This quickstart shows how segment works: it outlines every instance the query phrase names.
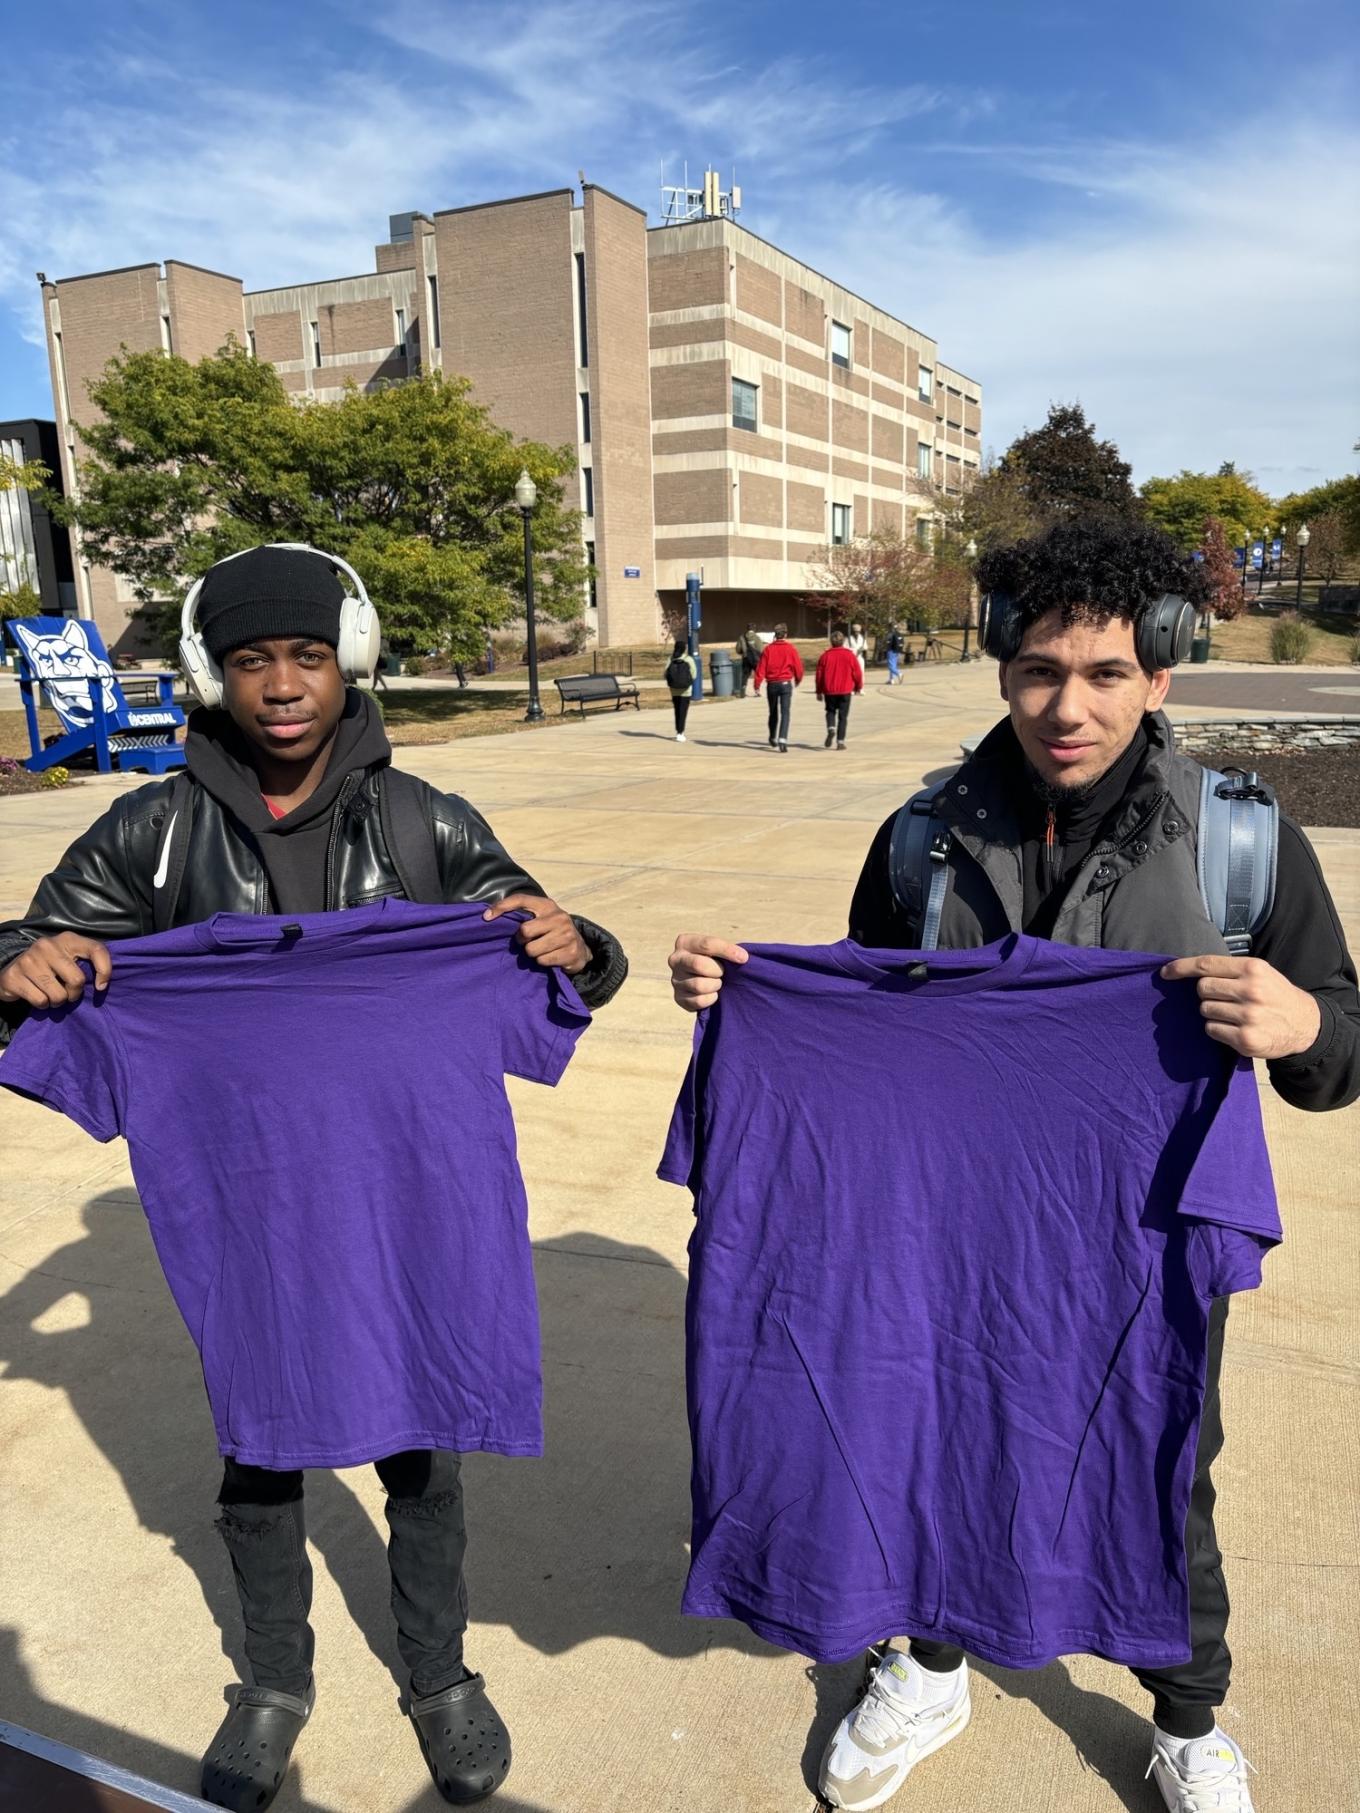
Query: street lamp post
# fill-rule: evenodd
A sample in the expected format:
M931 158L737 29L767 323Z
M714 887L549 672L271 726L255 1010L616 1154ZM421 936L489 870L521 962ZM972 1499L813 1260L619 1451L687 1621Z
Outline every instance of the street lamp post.
M544 716L539 694L539 685L533 574L532 516L537 497L536 485L526 470L522 470L514 488L515 501L521 512L523 521L526 616L528 641L527 646L529 673L529 701L525 722L539 722Z
M972 658L969 652L969 642L976 597L976 582L970 572L970 588L969 605L965 620L963 640L962 661L967 662ZM965 554L971 566L977 561L978 547L975 537L970 536L965 546Z
M1296 610L1301 608L1301 595L1306 562L1306 550L1311 538L1307 523L1302 523L1299 528L1296 535L1298 559L1296 585Z

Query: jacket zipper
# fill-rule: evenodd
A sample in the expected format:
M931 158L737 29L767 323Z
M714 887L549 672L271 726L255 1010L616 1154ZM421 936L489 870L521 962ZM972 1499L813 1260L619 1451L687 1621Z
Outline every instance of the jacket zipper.
M1161 811L1170 797L1169 793L1165 792L1158 795L1145 815L1126 835L1120 843L1108 843L1093 847L1087 855L1101 857L1116 853L1134 840Z
M326 857L326 890L327 910L335 910L336 893L335 884L335 854L338 846L339 830L349 802L363 782L363 776L352 775L346 780L337 799L332 821Z

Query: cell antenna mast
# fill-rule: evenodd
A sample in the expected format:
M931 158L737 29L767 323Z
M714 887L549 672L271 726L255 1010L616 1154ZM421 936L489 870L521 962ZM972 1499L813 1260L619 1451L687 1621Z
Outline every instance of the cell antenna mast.
M702 187L690 188L688 181L687 162L683 168L683 181L681 185L667 185L664 181L664 165L661 192L663 225L676 225L706 219L734 218L741 209L741 191L734 179L728 190L721 187L719 173L709 167L705 170Z

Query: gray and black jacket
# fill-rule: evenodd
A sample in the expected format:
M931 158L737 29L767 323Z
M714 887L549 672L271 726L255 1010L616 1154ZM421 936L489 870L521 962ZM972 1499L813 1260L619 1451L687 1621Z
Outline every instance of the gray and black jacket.
M105 942L144 936L170 925L198 922L218 913L284 913L344 909L406 892L388 837L393 820L386 796L394 786L389 746L373 703L353 688L326 775L312 799L282 821L273 820L226 713L196 711L190 719L187 774L154 782L123 795L69 848L56 868L43 879L23 919L0 924L0 971L39 937L72 930ZM493 900L513 892L545 892L508 854L485 821L466 801L404 776L397 777L419 803L433 846L437 889L448 903ZM587 1006L600 1007L616 993L627 973L627 960L615 937L589 920L573 916L593 960L573 981ZM177 875L168 874L169 815L187 811L189 823ZM29 1011L21 1005L0 1003L0 1044ZM173 882L175 899L167 916L156 894Z
M1179 956L1223 952L1225 942L1207 916L1199 891L1195 854L1202 766L1176 751L1170 721L1160 712L1143 719L1147 748L1125 791L1075 867L1064 876L1061 900L1042 912L1043 934L1060 943ZM1308 1051L1267 1065L1275 1091L1296 1107L1319 1110L1343 1106L1360 1097L1360 996L1340 922L1311 846L1297 824L1280 817L1275 902L1251 950L1313 996L1322 1014L1318 1038ZM1008 719L997 725L937 794L936 811L952 832L949 883L938 940L942 948L973 948L1036 926L1026 877L1033 834L1023 756ZM920 930L893 898L888 851L894 813L875 836L853 897L848 936L869 948L916 949Z

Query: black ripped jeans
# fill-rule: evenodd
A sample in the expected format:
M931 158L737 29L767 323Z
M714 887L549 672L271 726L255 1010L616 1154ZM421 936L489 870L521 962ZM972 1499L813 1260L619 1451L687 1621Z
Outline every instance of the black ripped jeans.
M378 1460L374 1467L385 1490L392 1605L401 1657L409 1670L414 1698L441 1691L465 1677L462 1655L468 1613L462 1563L466 1544L459 1455L448 1451L411 1450ZM309 1621L313 1576L306 1549L303 1472L266 1470L227 1458L218 1502L223 1509L217 1525L228 1548L245 1624L245 1649L253 1684L303 1696L311 1679L314 1637Z
M1220 1380L1229 1298L1215 1299L1209 1317L1205 1393L1192 1488L1185 1529L1192 1656L1189 1662L1132 1670L1140 1683L1154 1697L1153 1716L1158 1727L1170 1736L1191 1739L1208 1735L1215 1728L1216 1710L1227 1697L1232 1661L1226 1639L1229 1603L1213 1521L1216 1493L1210 1470L1223 1445ZM964 1658L963 1650L951 1646L913 1638L909 1653L929 1672L952 1672Z

